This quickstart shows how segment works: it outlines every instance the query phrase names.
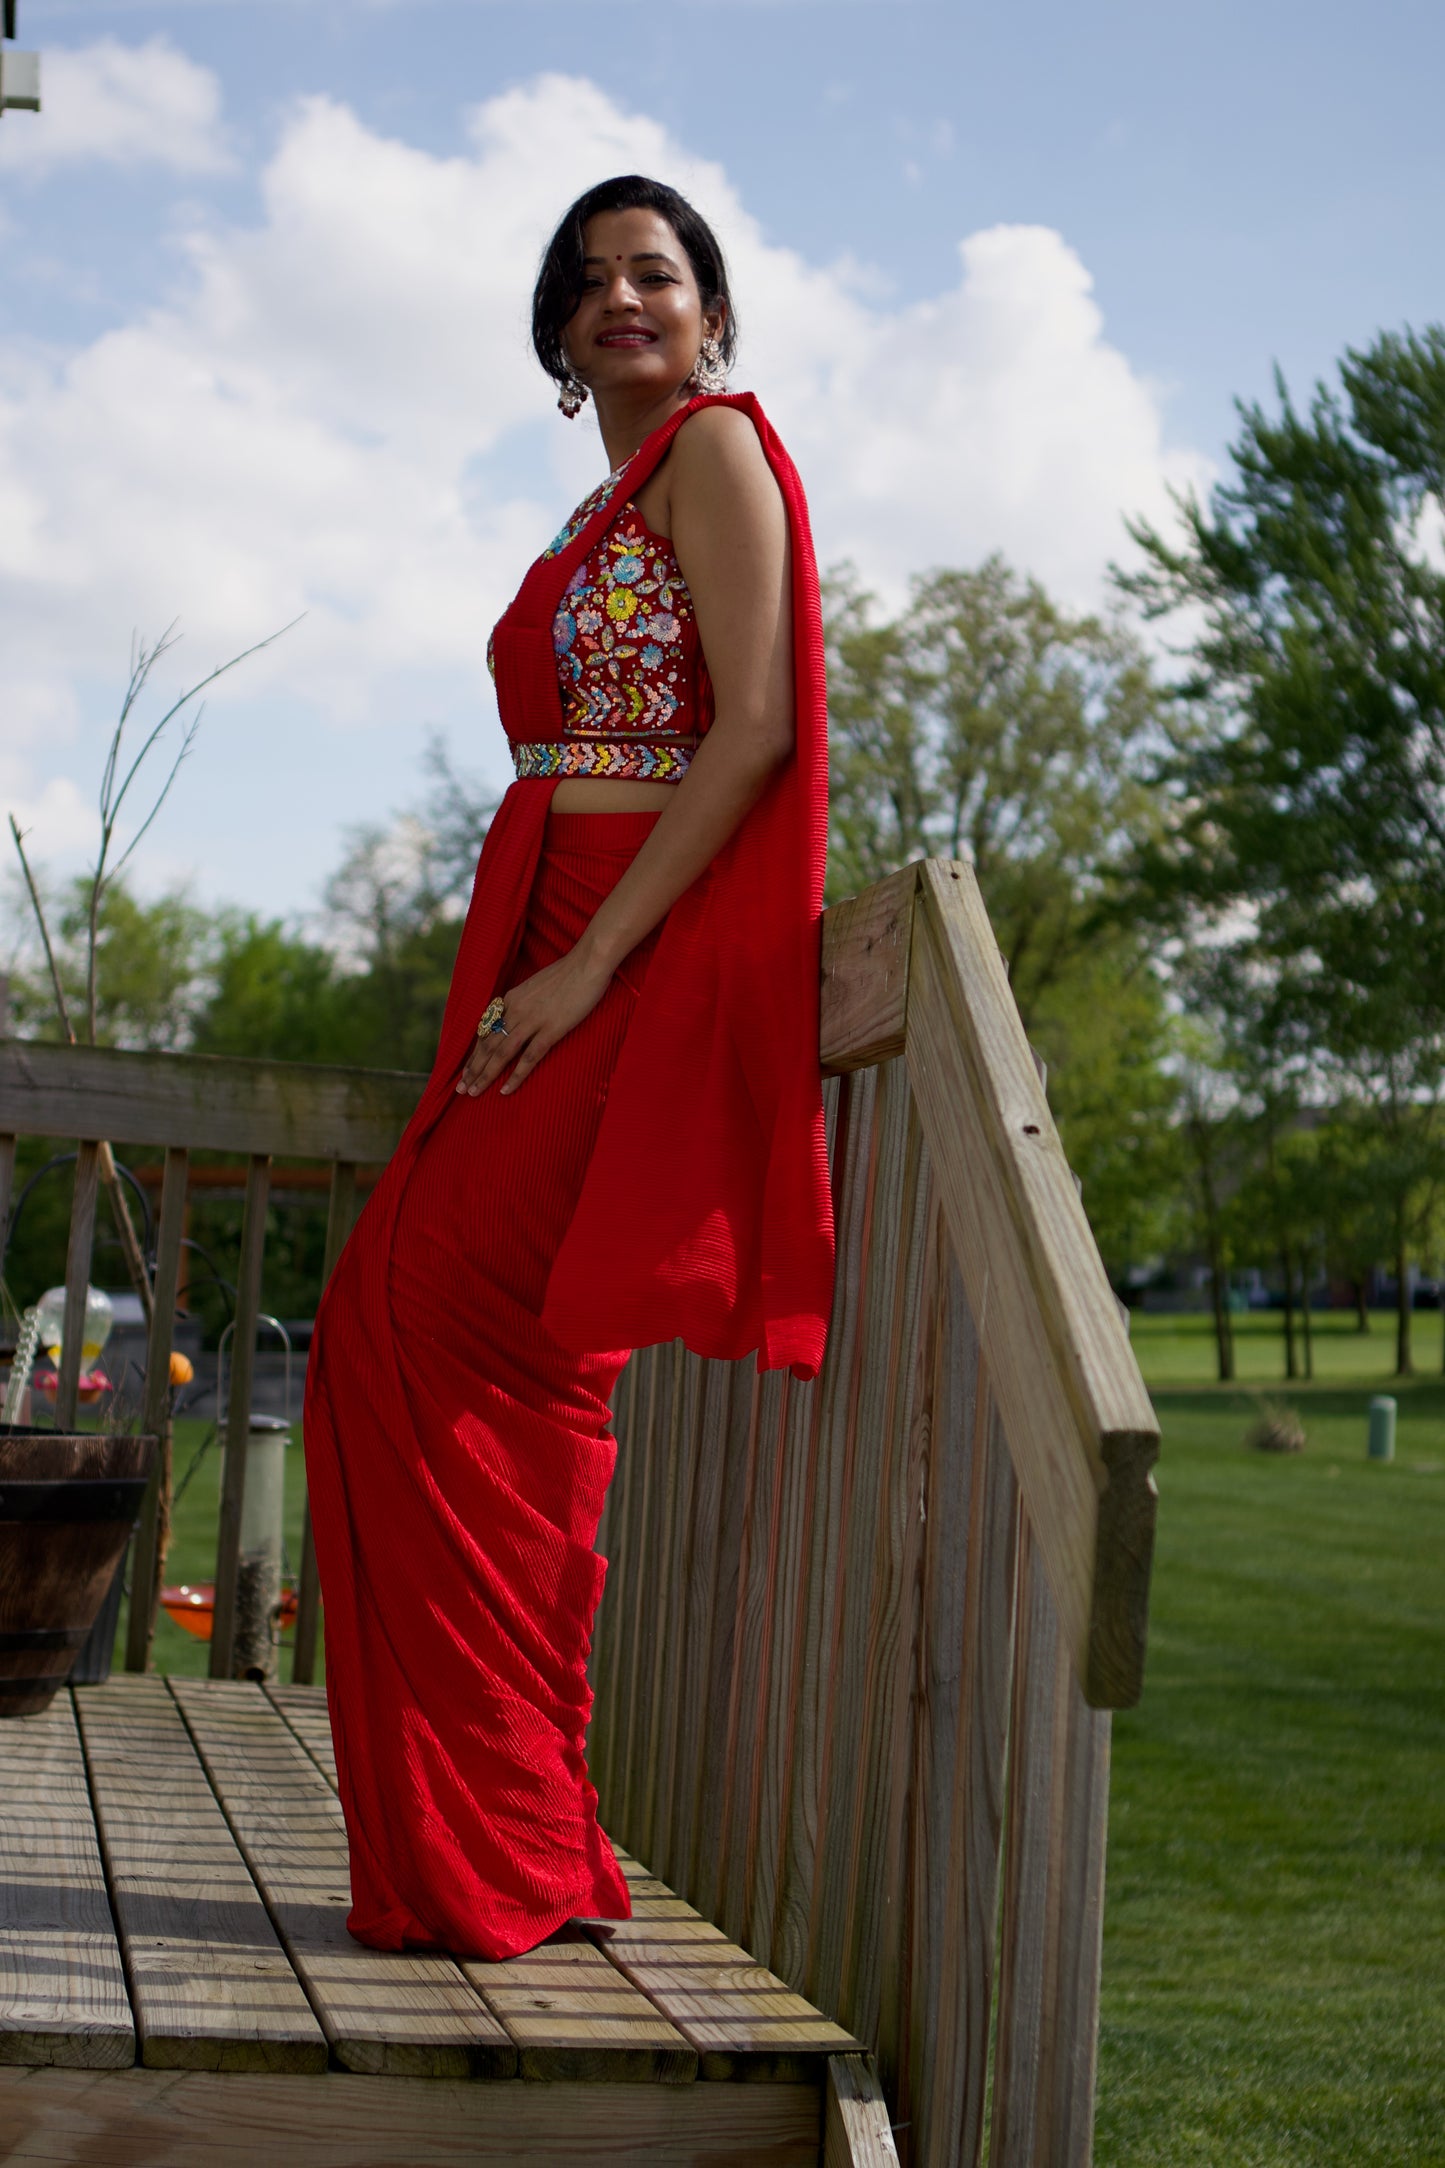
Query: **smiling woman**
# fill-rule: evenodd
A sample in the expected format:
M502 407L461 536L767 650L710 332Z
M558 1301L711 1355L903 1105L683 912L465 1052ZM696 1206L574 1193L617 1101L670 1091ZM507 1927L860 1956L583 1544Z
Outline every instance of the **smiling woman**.
M626 1917L630 1907L586 1777L587 1655L604 1565L592 1549L614 1456L608 1400L630 1348L681 1337L698 1353L817 1374L832 1295L832 1230L818 1060L818 946L826 836L826 712L818 583L801 483L755 399L721 392L735 333L721 249L690 204L662 184L632 176L596 187L569 210L546 252L534 300L534 344L569 416L591 399L611 470L532 566L491 640L499 707L518 773L484 845L429 1089L326 1291L308 1365L305 1435L313 1519L327 1612L328 1687L352 1860L352 1933L380 1947L426 1946L497 1960L535 1945L571 1915Z

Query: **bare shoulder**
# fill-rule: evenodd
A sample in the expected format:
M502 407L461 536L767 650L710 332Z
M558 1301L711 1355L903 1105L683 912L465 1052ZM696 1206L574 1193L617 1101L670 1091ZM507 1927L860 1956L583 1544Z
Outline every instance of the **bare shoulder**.
M751 418L739 408L718 404L698 409L679 429L672 455L674 497L682 496L713 511L727 508L757 510L782 505L781 493Z

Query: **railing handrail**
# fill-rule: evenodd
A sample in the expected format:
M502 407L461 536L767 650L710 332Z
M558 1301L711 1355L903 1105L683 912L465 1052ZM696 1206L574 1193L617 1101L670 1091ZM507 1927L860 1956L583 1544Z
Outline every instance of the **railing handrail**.
M223 1056L84 1047L0 1039L0 1133L239 1153L372 1164L388 1159L427 1082L419 1073Z

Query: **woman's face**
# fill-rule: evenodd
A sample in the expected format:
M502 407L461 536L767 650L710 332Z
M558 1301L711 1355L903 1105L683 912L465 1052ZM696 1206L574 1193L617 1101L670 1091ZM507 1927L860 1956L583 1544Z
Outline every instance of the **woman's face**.
M721 309L705 316L691 262L668 222L653 210L633 209L597 214L584 229L584 291L563 336L573 373L603 402L610 392L661 397L677 390L692 373L704 336L721 330Z

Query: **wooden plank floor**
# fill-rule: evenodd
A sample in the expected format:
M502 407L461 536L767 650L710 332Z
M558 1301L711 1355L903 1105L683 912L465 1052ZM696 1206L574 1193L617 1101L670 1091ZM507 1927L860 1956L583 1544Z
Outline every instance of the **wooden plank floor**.
M854 2054L859 2045L620 1850L634 1905L630 1922L574 1921L528 1955L500 1964L366 1951L347 1934L348 1860L323 1690L129 1677L62 1695L46 1715L0 1726L0 2067L0 2159L220 2163L263 2141L273 2162L275 2129L285 2123L300 2168L322 2168L345 2139L347 2161L395 2160L400 2115L424 2159L610 2160L819 2162L828 2056Z

